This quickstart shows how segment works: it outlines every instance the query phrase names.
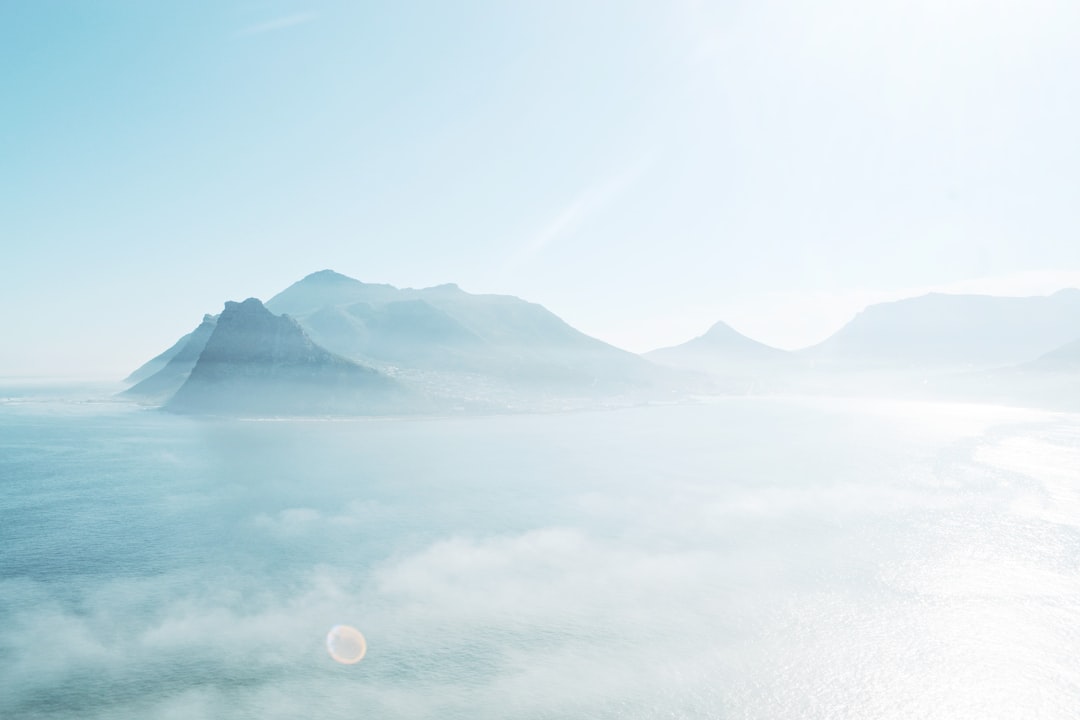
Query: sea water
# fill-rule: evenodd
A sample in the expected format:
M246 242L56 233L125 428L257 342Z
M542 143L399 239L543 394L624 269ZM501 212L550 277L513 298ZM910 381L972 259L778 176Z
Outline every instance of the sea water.
M1080 417L988 406L829 399L742 398L598 412L477 417L333 420L232 420L180 417L116 402L97 389L0 387L0 717L133 719L270 718L973 718L1076 718L1080 698ZM327 652L328 631L350 625L367 638L363 661L342 665Z

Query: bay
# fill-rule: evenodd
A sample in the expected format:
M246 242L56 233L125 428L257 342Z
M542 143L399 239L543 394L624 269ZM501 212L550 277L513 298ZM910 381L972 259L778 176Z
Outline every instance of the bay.
M0 387L0 718L957 718L1074 717L1080 689L1080 418L1075 415L990 406L824 398L726 398L610 411L476 417L334 420L230 420L178 417L111 401L101 387ZM356 665L336 664L325 649L326 632L340 624L355 626L367 637L367 655Z

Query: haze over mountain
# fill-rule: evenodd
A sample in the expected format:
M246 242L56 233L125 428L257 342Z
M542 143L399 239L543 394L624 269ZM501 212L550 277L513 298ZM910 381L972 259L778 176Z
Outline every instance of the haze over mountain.
M844 369L971 369L1013 365L1033 360L1075 339L1080 325L1080 289L1065 289L1048 296L1020 297L933 294L869 306L839 331L818 345L798 352L800 356L822 367Z
M198 328L131 375L143 378L126 393L183 412L289 414L412 412L420 407L489 410L559 408L575 403L621 402L682 396L687 392L770 392L924 394L1022 402L1056 395L1054 382L1023 378L1024 371L1080 372L1080 290L1064 290L1045 297L1002 297L936 294L870 306L825 342L802 351L786 352L748 338L721 321L687 343L636 356L581 333L539 305L506 295L472 295L451 284L419 289L364 283L326 269L306 276L263 304L255 299L228 304L220 317L206 316Z
M705 372L718 379L714 387L722 392L893 396L987 402L1066 409L1080 408L1080 290L1065 289L1047 296L1017 297L933 294L870 306L820 345L788 353L749 339L720 321L705 334L680 345L651 351L644 356L663 365Z
M127 383L135 384L153 375L165 367L171 359L181 352L191 338L195 331L193 331L184 335L167 349L149 360L132 372L123 380ZM203 322L208 319L216 316L205 315Z
M131 376L143 378L125 394L148 400L164 401L165 408L183 412L299 414L414 411L417 407L491 410L521 408L562 407L572 397L581 402L669 392L686 378L579 332L541 306L511 296L470 294L451 284L416 290L361 282L326 269L307 276L263 304L254 298L238 303L229 302L220 317L207 316L199 327Z
M1054 350L1029 363L1023 364L1022 369L1029 370L1055 372L1080 372L1080 337L1077 339Z
M757 374L768 369L774 369L790 361L790 353L764 344L743 335L724 322L717 322L704 334L679 345L655 350L645 353L644 357L656 362L674 367L717 373Z
M314 344L292 317L272 315L258 299L250 298L241 303L227 302L187 379L165 406L172 411L220 414L359 414L399 410L406 394L398 383L376 371L335 355Z
M143 365L129 376L128 382L135 378L141 378L135 385L125 391L126 395L148 399L165 399L177 391L190 375L215 328L218 316L205 315L203 320L195 330L184 336L165 352ZM165 364L160 363L164 357Z
M663 373L642 358L581 333L541 306L512 296L468 294L452 283L423 289L399 289L389 285L364 283L326 269L307 276L266 302L269 310L294 316L316 342L336 353L373 366L399 370L481 375L520 387L602 390L616 391L656 381Z

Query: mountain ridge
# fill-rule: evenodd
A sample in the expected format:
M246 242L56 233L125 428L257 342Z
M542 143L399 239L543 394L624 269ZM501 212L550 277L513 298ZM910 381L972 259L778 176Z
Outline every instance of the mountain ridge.
M723 321L718 321L709 327L706 332L683 343L650 351L643 354L649 360L674 367L710 373L757 377L766 371L776 370L787 362L791 356L788 352L762 343L739 332Z
M595 401L625 403L632 397L666 397L675 374L644 359L580 332L542 306L508 295L474 295L451 283L419 289L364 283L328 269L305 276L264 303L254 298L226 304L192 367L181 366L198 347L187 334L187 354L178 350L152 378L155 389L178 386L162 407L179 412L281 414L368 412L374 395L390 413L418 407L488 410L587 406ZM326 388L354 397L339 403ZM149 396L146 386L135 386L128 394ZM366 397L353 393L349 385L364 386ZM268 400L277 393L289 401L275 404Z
M368 284L326 269L306 276L266 302L269 310L290 314L323 346L343 356L375 366L489 375L511 384L558 385L585 388L627 386L644 382L662 373L645 359L580 332L542 306L510 295L468 293L453 283L418 289ZM425 353L409 353L404 346L425 344ZM390 316L397 316L397 323L385 322Z
M391 396L401 395L399 384L374 370L333 354L312 341L294 319L284 315L274 315L257 299L249 298L242 302L227 302L187 379L163 407L171 411L217 414L333 414L384 411Z
M124 391L125 395L146 399L165 398L176 392L190 375L212 334L219 316L206 314L198 327L190 333L184 336L170 350L180 346L171 356L166 364L156 372Z
M1021 297L936 293L870 305L835 333L816 345L795 352L810 362L842 367L897 368L941 367L956 368L1008 366L1032 360L1074 339L1080 323L1080 289L1066 288L1049 295Z
M936 388L946 397L952 390L972 396L1008 396L994 385L1030 372L1052 370L1062 376L1080 371L1080 289L1066 288L1049 295L1024 298L936 293L868 306L827 340L796 352L777 349L746 336L721 320L685 343L636 355L582 333L540 305L510 295L472 294L451 283L417 289L362 282L329 269L303 276L264 304L255 298L227 303L220 316L206 316L200 326L135 372L143 377L126 394L147 399L164 399L164 408L181 412L280 414L358 414L412 412L419 406L489 410L560 407L562 402L632 402L702 393L896 393L920 396ZM1054 392L1049 380L1031 380L1043 397ZM1024 397L1023 381L1016 380L1015 397Z

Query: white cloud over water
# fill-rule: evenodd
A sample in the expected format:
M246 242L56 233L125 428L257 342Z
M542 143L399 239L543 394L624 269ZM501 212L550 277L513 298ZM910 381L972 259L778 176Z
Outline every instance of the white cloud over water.
M12 717L167 718L504 718L508 717L699 718L735 713L773 717L826 717L838 707L854 707L876 717L954 718L1029 702L1040 686L1050 717L1065 717L1049 685L1022 687L1008 678L1020 665L1055 674L1070 667L1060 637L1077 584L1068 530L1051 515L1028 513L1032 500L1047 511L1068 500L1058 466L1069 461L1076 430L1069 417L966 406L784 403L749 405L739 424L729 425L731 408L679 408L680 427L655 421L670 410L411 424L267 424L205 426L217 441L266 440L262 456L202 459L211 480L197 491L185 462L167 464L179 484L204 501L156 506L155 533L189 525L188 543L211 531L215 540L157 573L118 563L109 572L0 578L0 713ZM354 667L333 663L323 641L335 624L352 624L368 637L368 655ZM545 447L545 473L509 477L494 454L479 464L465 464L497 436L510 458ZM428 446L432 459L460 472L453 488L444 487L449 474L399 473L412 459L403 450L435 430L454 442ZM960 695L946 680L957 673L1008 691L1003 695ZM268 477L265 467L279 467L285 479L306 468L304 488ZM781 457L764 438L786 436ZM374 460L398 464L379 472L363 465ZM282 464L283 432L295 463ZM620 429L615 437L597 430L612 422ZM183 443L169 451L186 457Z

